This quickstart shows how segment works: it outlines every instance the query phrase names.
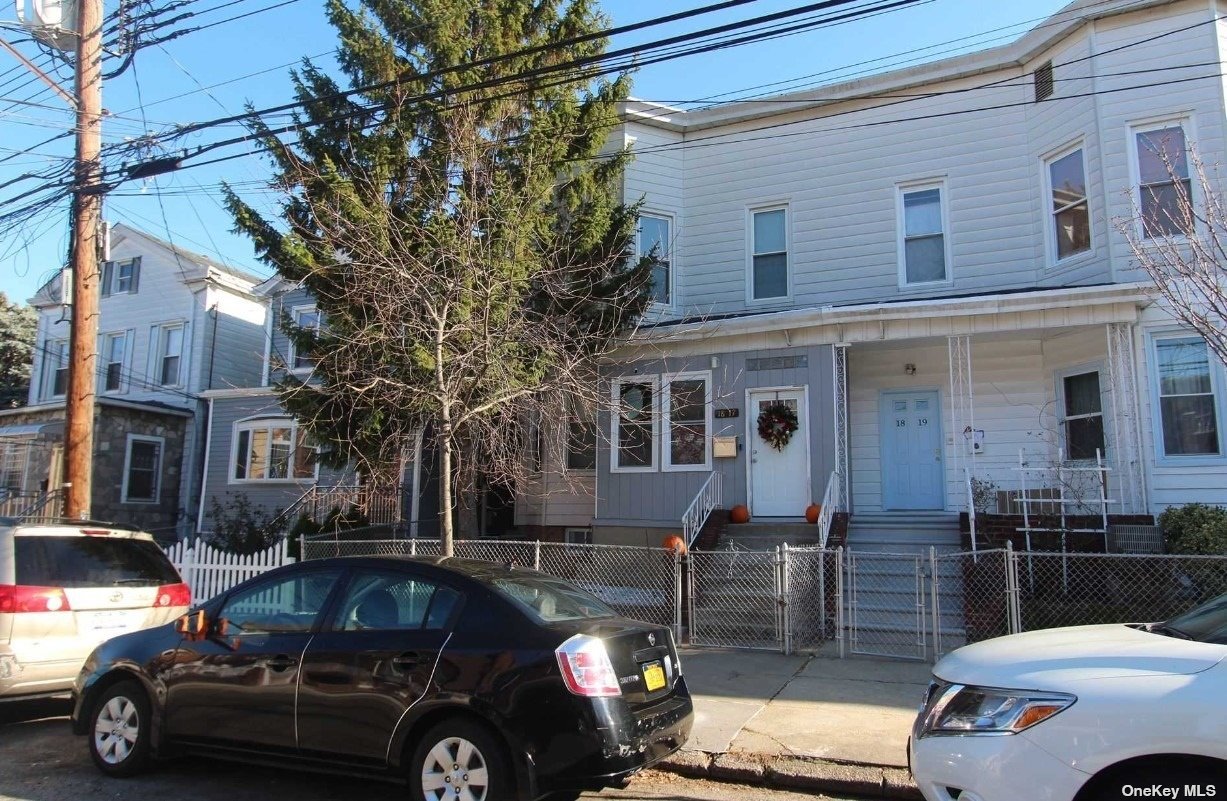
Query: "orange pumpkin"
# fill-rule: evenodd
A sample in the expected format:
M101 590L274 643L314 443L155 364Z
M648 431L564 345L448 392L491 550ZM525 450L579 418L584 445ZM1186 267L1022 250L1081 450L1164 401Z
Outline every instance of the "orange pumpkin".
M662 546L667 549L671 550L683 555L686 553L687 549L686 543L682 537L676 534L670 534L663 539Z
M816 503L812 503L805 509L805 517L808 523L813 524L817 523L822 509L822 505Z
M729 519L731 523L738 524L742 524L747 523L750 519L750 513L747 506L738 504L729 511Z

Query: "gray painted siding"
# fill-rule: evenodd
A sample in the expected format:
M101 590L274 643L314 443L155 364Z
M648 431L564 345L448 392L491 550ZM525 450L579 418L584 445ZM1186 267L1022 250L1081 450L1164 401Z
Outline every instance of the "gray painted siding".
M208 389L244 388L260 386L265 347L265 317L267 310L264 304L222 289L213 289L206 324L205 357L202 364L201 388Z
M712 370L714 407L739 409L739 417L713 420L713 436L739 436L739 451L736 458L713 459L713 468L722 474L724 507L747 503L747 437L757 436L746 406L746 390L761 387L808 386L810 446L811 499L820 500L834 463L832 376L831 348L827 345L776 350L759 350L639 362L615 368L607 376L676 374L680 372ZM597 525L666 527L679 528L681 517L704 482L708 472L672 472L612 473L610 448L611 422L609 409L600 414L601 435L598 440ZM802 355L809 357L806 368L778 370L746 371L747 358ZM712 368L712 355L718 359L718 367Z

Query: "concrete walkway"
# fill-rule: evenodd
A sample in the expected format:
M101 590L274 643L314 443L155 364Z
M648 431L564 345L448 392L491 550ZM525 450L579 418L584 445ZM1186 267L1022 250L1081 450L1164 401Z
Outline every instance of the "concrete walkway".
M932 669L927 663L862 658L841 659L825 656L787 656L777 653L722 649L689 649L681 650L683 670L696 707L696 722L685 751L674 760L680 772L746 780L759 778L776 784L823 789L849 789L892 796L912 797L915 793L906 772L906 741Z

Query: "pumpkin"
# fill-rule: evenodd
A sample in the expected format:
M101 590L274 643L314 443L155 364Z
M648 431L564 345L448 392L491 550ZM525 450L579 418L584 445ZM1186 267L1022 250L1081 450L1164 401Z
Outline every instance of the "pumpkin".
M805 518L809 524L816 524L822 511L822 506L816 503L812 503L805 509Z
M664 537L661 545L666 549L671 550L683 555L687 552L687 547L683 538L676 534L671 534Z
M750 513L747 506L739 504L733 507L729 513L729 519L731 523L738 524L742 524L747 523L750 519Z

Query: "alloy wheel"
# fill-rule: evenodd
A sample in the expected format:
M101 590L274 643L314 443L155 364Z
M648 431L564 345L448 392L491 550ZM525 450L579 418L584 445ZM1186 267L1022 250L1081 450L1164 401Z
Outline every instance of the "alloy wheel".
M117 696L108 700L99 711L95 720L94 733L94 743L97 754L108 765L119 765L128 758L136 744L140 733L140 720L136 704L126 697Z
M421 784L424 801L486 801L489 787L489 774L485 758L479 749L470 741L461 737L448 737L438 742L428 753L423 761L421 777Z

